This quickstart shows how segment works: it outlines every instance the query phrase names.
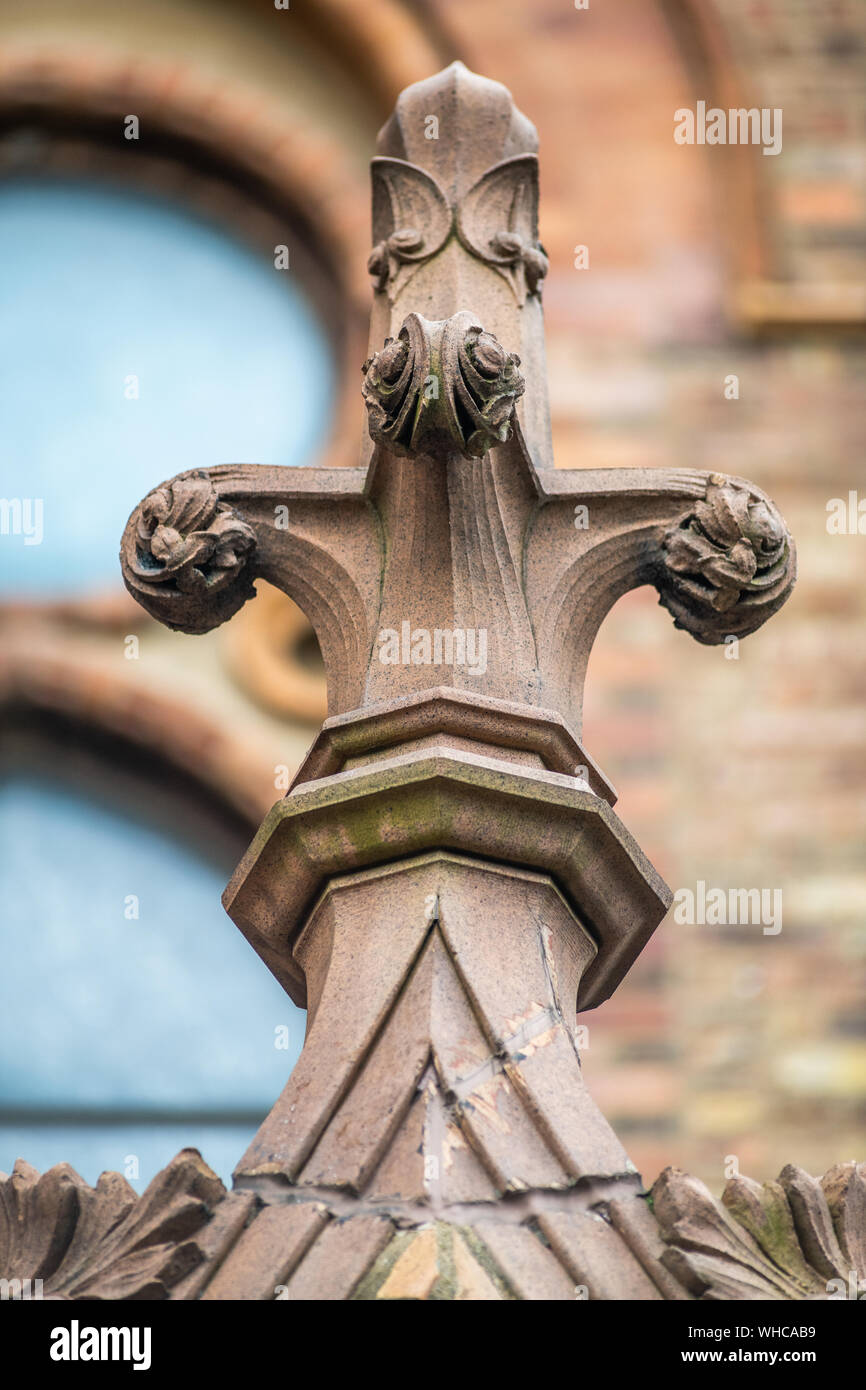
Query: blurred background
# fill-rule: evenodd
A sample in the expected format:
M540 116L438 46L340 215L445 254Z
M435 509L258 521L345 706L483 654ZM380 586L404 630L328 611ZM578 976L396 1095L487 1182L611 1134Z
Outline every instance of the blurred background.
M557 466L713 467L753 479L777 501L799 545L800 582L786 608L731 656L677 633L650 589L621 600L602 629L589 666L585 745L620 791L618 813L670 885L781 889L783 929L663 925L614 999L589 1016L584 1064L591 1089L649 1183L668 1162L691 1170L718 1192L734 1166L763 1181L792 1161L816 1173L866 1151L866 535L828 533L827 502L866 489L863 430L866 198L863 70L866 10L851 0L607 0L579 11L570 0L294 0L287 11L266 0L0 0L0 491L7 502L42 499L42 517L6 508L0 542L0 1169L69 1161L89 1180L117 1168L139 1189L185 1144L194 1144L226 1180L299 1053L305 1023L223 912L218 896L246 845L305 751L326 708L320 657L305 617L266 586L227 627L200 639L170 633L150 622L123 592L116 553L126 516L150 488L179 470L225 462L354 464L362 425L359 385L370 299L368 158L399 89L455 59L506 84L541 135L541 235L552 265L543 291ZM783 150L676 145L673 112L696 104L783 108Z

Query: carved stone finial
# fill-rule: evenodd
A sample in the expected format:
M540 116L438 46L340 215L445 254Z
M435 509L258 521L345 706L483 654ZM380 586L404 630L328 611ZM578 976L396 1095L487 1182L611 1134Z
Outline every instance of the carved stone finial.
M709 478L705 497L679 523L668 531L662 543L666 576L660 586L661 602L673 614L676 626L684 628L704 644L722 643L728 635L742 636L757 629L785 600L796 578L794 552L784 521L773 503L751 485L714 473Z
M419 311L431 320L446 320L458 310L470 311L508 349L520 355L527 386L516 412L527 449L537 467L552 466L549 412L545 379L541 291L548 264L538 230L538 138L534 126L515 105L507 89L455 62L439 73L404 90L377 141L377 155L371 162L373 248L368 263L375 291L369 342L370 356L398 333L408 314ZM362 461L370 461L369 439L362 447Z
M439 439L468 457L481 457L492 447L509 439L515 402L524 390L524 382L518 370L520 358L508 352L466 312L460 312L447 321L429 322L417 313L407 317L396 339L388 339L382 349L364 363L363 393L368 411L371 437L399 454L410 455L423 451Z
M416 1272L429 1257L431 1222L475 1287L519 1298L522 1277L570 1299L578 1283L594 1298L691 1298L701 1279L675 1255L682 1234L658 1197L655 1219L633 1166L582 1084L574 1012L610 996L664 915L672 896L612 810L614 794L579 742L581 692L592 641L611 606L632 588L653 583L677 622L705 643L752 631L785 601L795 578L794 547L774 506L751 484L691 470L595 469L565 472L552 467L540 287L547 261L537 239L536 133L503 88L456 65L402 94L372 162L375 290L363 391L370 424L357 470L231 466L181 476L152 493L131 518L124 541L124 578L136 597L167 625L202 632L232 616L259 576L294 597L317 629L329 680L329 717L286 796L271 811L225 892L226 910L292 998L310 1008L305 1050L238 1169L235 1181L263 1204L203 1296L235 1298L253 1269L261 1276L254 1297L273 1297L267 1250L297 1250L297 1267L280 1266L288 1298L405 1296L403 1252ZM456 1234L474 1209L480 1232ZM505 1198L521 1193L523 1222Z

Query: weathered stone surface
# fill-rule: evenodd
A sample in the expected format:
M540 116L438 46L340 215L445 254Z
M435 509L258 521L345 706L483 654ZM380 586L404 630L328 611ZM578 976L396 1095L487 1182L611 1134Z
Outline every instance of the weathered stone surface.
M584 1089L571 1028L580 975L597 950L548 878L449 855L436 854L333 880L310 917L295 952L306 968L310 1021L305 1048L283 1093L237 1169L244 1180L279 1175L302 1184L363 1193L415 1097L432 1080L443 1104L442 1128L431 1122L424 1135L425 1199L436 1207L450 1171L452 1149L466 1143L486 1169L494 1191L566 1188L588 1174L618 1175L630 1171L627 1157ZM351 1011L339 1006L348 997L355 999Z
M671 894L606 802L571 780L461 750L441 742L313 782L301 783L270 812L222 898L230 915L294 999L303 1006L308 998L293 945L317 896L336 872L375 866L433 850L463 851L502 864L520 862L553 876L575 913L586 922L599 948L581 983L576 1007L592 1008L612 993L670 906Z
M364 1193L299 1183L228 1194L194 1150L183 1150L139 1198L118 1174L104 1174L93 1190L64 1164L40 1176L24 1162L0 1182L0 1274L8 1298L275 1300L461 1300L857 1299L866 1285L863 1211L866 1165L838 1164L820 1182L794 1167L763 1187L743 1178L731 1179L719 1204L700 1182L673 1168L664 1171L647 1199L635 1177L528 1190L505 1211L499 1204L500 1188L456 1192L434 1177L430 1146L455 1122L439 1094L439 1120L415 1132L420 1146L420 1185L404 1193L368 1185ZM453 1163L454 1146L446 1142L441 1173ZM391 1144L384 1163L392 1163L400 1149Z
M572 1301L575 1297L575 1286L569 1275L540 1237L525 1226L509 1225L493 1221L479 1222L475 1229L499 1265L518 1298L529 1301Z
M454 448L466 458L482 458L490 448L509 439L515 402L525 391L516 354L510 354L464 310L444 321L433 324L418 314L409 315L396 338L386 340L385 346L364 364L364 393L371 437L395 453L412 457L435 447Z
M283 1297L289 1301L331 1301L351 1298L362 1277L391 1236L393 1228L390 1222L378 1216L359 1215L351 1219L331 1221L288 1283Z
M328 1219L326 1209L317 1203L292 1205L272 1205L260 1211L231 1250L202 1294L203 1300L223 1300L260 1301L278 1298L278 1289L298 1265Z
M659 1300L663 1296L603 1214L587 1211L579 1213L545 1212L539 1218L539 1227L570 1276L588 1299Z

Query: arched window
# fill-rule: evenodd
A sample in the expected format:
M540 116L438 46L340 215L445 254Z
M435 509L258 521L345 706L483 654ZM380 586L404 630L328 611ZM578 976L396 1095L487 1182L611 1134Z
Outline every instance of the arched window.
M182 469L239 461L292 465L309 462L328 431L333 370L328 340L312 308L288 272L282 271L192 212L142 193L65 181L13 180L0 189L0 406L3 495L7 503L0 555L0 594L69 596L118 584L118 541L131 508L149 489Z
M159 823L145 785L101 773L89 787L79 766L73 780L42 770L16 771L0 782L0 898L3 902L4 997L0 1015L0 1168L8 1170L19 1155L41 1170L68 1161L92 1184L105 1169L121 1171L140 1188L184 1146L197 1146L225 1179L280 1091L303 1042L304 1017L261 964L220 906L220 894L236 857L234 839L185 806L186 834L179 834L182 802L167 823Z
M194 777L176 785L117 739L88 752L76 727L53 728L44 714L22 716L0 684L0 934L4 963L0 993L0 1170L21 1156L41 1169L66 1160L92 1183L105 1168L122 1171L139 1190L184 1145L196 1145L225 1180L285 1082L303 1043L304 1015L288 999L221 909L220 895L258 820L227 815ZM122 593L117 553L123 525L141 495L179 470L239 460L284 465L312 463L329 430L334 371L330 341L313 305L288 273L189 209L146 193L70 180L21 178L0 186L0 443L4 500L0 541L0 602L51 605ZM122 626L111 639L134 699L136 686L133 664L122 661ZM41 634L38 659L51 665L51 638ZM23 666L34 670L25 630Z

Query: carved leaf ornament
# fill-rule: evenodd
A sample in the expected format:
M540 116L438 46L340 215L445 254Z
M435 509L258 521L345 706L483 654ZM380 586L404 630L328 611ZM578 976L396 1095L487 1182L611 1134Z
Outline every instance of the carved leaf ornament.
M694 1297L706 1300L866 1299L866 1166L852 1161L835 1165L819 1180L792 1164L783 1169L777 1180L761 1184L745 1177L730 1179L719 1203L701 1181L675 1168L666 1168L652 1188L653 1210L666 1246L660 1261Z
M716 473L708 478L706 494L664 537L662 544L667 579L661 591L661 600L674 617L676 626L686 629L703 642L718 641L718 634L736 609L735 634L744 635L759 626L789 594L794 575L794 554L785 523L773 503L749 485Z
M137 529L138 549L132 569L139 578L150 584L171 583L184 592L217 591L237 576L255 542L255 532L236 515L228 504L220 501L207 473L202 471L156 488L141 504Z
M367 266L377 291L400 289L417 266L437 254L454 234L468 252L497 270L507 280L519 303L528 295L537 294L548 269L548 259L536 236L535 211L537 204L537 156L521 155L505 160L486 171L457 204L451 204L436 179L427 172L403 160L377 156L372 162L374 226L390 225L393 230L373 247Z
M58 1165L42 1175L20 1159L10 1176L0 1175L0 1277L12 1285L3 1294L17 1298L163 1300L206 1261L210 1252L204 1235L215 1211L224 1201L235 1202L195 1149L183 1150L157 1175L140 1198L119 1173L104 1173L92 1189L68 1164Z
M37 1175L19 1172L0 1207L0 1253L9 1269L42 1270L58 1294L187 1298L285 1298L524 1297L646 1299L828 1297L827 1283L863 1271L864 1170L831 1171L822 1185L793 1169L762 1189L741 1179L720 1204L686 1175L663 1174L647 1203L639 1175L581 1082L572 1018L610 995L665 914L672 895L612 810L613 793L578 741L588 653L605 614L629 590L651 582L678 625L706 644L755 631L788 597L796 575L795 547L771 501L746 480L686 469L556 469L552 466L539 292L548 263L537 238L537 136L504 89L455 66L407 92L381 136L373 173L373 322L362 387L372 440L358 469L234 465L182 475L152 491L129 520L122 548L124 579L136 599L164 624L204 633L233 616L261 577L295 599L318 631L329 680L329 718L286 796L273 808L225 892L227 912L286 990L310 1008L308 1037L298 1065L239 1165L232 1195L183 1155L136 1202L124 1186L91 1195L68 1173L41 1179L48 1209L18 1216ZM412 631L454 638L447 660L382 662L381 634ZM73 1254L82 1215L104 1209L82 1274ZM417 116L440 111L451 137L426 149ZM462 659L455 639L484 632L483 664ZM526 935L526 922L544 923L543 957ZM25 1226L38 1247L24 1260L17 1242ZM53 1191L67 1208L54 1220Z
M517 355L508 352L467 313L463 310L449 320L431 323L416 313L406 318L396 339L388 339L381 350L365 362L363 391L372 437L399 454L409 455L430 447L438 439L443 439L466 457L481 457L492 447L509 439L515 402L525 390Z

